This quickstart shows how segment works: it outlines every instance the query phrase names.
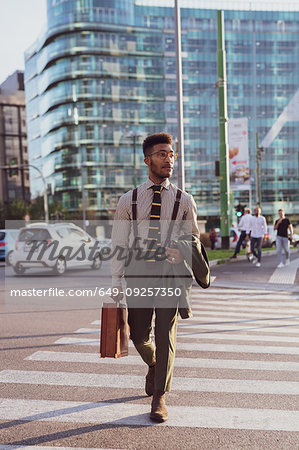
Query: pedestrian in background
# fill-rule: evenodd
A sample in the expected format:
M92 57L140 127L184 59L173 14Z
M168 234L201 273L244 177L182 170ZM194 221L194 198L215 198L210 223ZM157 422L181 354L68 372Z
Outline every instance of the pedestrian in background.
M211 245L211 250L214 250L215 249L215 245L217 241L217 236L218 238L217 231L216 233L215 227L213 227L209 234L209 237Z
M263 242L264 236L267 231L267 225L265 217L261 215L261 209L257 206L254 211L254 216L251 216L250 225L250 231L251 235L247 234L248 240L250 236L251 242L251 250L254 256L253 260L252 262L257 265L255 266L260 268L261 264L262 242ZM258 249L256 253L255 247Z
M244 214L241 218L239 223L238 228L241 232L237 243L235 249L234 253L231 257L231 259L237 258L237 255L240 251L241 246L245 238L248 242L249 240L250 227L251 217L251 211L248 207L244 210Z
M277 230L276 243L278 263L278 268L284 267L283 261L282 248L284 249L285 255L285 265L288 265L290 262L290 252L288 234L288 229L290 232L290 240L293 241L293 229L292 225L287 217L285 217L285 213L284 209L278 209L279 218L275 222L274 226L274 230Z

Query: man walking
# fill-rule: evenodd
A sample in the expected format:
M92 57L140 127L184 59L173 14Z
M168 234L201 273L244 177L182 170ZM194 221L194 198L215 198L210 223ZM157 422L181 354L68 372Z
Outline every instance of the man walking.
M246 208L242 217L239 223L238 229L241 231L238 241L235 248L234 255L232 255L231 259L236 258L237 258L237 255L240 251L241 246L244 239L248 240L249 238L246 236L249 235L250 226L251 218L251 210L248 208Z
M250 234L251 244L251 250L254 256L253 263L255 263L257 268L261 266L262 242L264 238L264 236L267 231L267 224L264 216L261 215L261 209L257 206L254 211L254 216L251 216L250 226L251 236ZM256 254L255 247L258 249ZM249 239L249 232L248 235Z
M283 208L278 210L279 215L279 219L276 220L274 226L274 230L277 230L276 243L278 262L278 268L284 267L283 261L282 248L284 249L286 261L285 259L285 265L290 264L290 252L288 234L288 229L290 232L290 236L291 242L293 239L293 228L288 218L285 217L285 212Z
M166 279L171 280L178 279L175 274L178 268L185 267L183 254L179 249L169 245L169 222L179 223L186 227L189 223L189 234L199 238L199 232L197 224L197 210L193 197L170 183L169 179L172 175L176 158L172 145L172 136L167 133L158 133L148 136L143 143L144 161L148 168L148 177L147 181L134 190L129 191L120 198L115 214L112 235L112 252L117 246L125 249L129 253L133 233L135 242L137 233L138 239L138 245L143 242L147 245L146 252L139 248L139 255L137 263L132 269L126 268L124 258L114 258L111 263L112 281L112 286L118 290L118 295L113 298L118 301L122 299L122 277L125 276L126 281L132 292L136 291L131 279L141 280L139 286L143 286L145 297L133 298L127 295L128 311L128 321L130 328L130 336L139 354L148 367L148 373L146 377L145 390L147 395L153 396L150 417L152 421L163 422L168 419L168 413L165 403L165 392L170 391L174 365L178 308L177 300L171 298L161 297L161 303L157 303L157 299L152 296L154 287L157 291L159 287L156 281L161 274L167 272ZM152 322L155 314L155 346L151 340ZM179 236L178 227L174 226L174 235L172 239ZM161 257L165 251L165 258Z

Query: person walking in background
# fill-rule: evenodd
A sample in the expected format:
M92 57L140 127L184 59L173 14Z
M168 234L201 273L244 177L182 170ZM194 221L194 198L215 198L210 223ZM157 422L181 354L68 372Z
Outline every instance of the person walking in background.
M209 234L209 237L211 245L211 250L214 250L215 248L215 244L217 241L217 236L218 236L216 231L215 228L216 227L213 227Z
M284 209L278 209L279 218L275 222L274 226L274 230L277 230L276 243L278 263L278 268L284 267L283 261L282 248L284 249L285 255L285 265L288 265L290 262L290 252L288 234L288 229L290 232L290 240L293 241L293 228L288 218L285 217L285 213Z
M240 251L241 246L245 238L248 242L249 241L249 237L251 217L251 211L248 207L244 210L244 214L241 218L239 223L238 228L241 232L237 243L235 249L234 253L231 257L231 259L237 258L237 255Z
M256 264L256 267L260 267L261 265L262 242L265 234L267 231L267 224L264 216L261 215L261 209L257 206L254 211L254 216L251 216L250 225L250 229L251 235L247 234L248 240L250 236L251 242L251 250L254 256L253 263ZM255 247L258 249L256 253Z

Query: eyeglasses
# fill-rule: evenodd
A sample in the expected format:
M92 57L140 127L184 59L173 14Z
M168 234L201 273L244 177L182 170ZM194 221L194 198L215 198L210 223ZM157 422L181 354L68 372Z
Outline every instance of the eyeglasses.
M177 158L177 153L171 152L169 152L161 150L161 151L154 152L148 155L151 156L156 154L162 160L166 160L167 157L175 161Z

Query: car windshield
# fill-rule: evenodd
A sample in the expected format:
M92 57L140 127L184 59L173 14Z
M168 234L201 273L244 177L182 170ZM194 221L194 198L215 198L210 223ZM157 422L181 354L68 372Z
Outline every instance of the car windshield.
M35 228L37 229L26 229L21 231L18 240L21 241L30 241L34 240L41 241L50 239L51 237L48 230L44 229L39 229Z

